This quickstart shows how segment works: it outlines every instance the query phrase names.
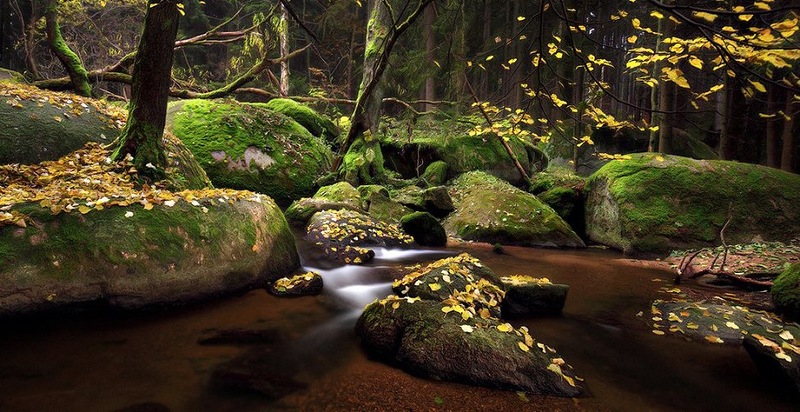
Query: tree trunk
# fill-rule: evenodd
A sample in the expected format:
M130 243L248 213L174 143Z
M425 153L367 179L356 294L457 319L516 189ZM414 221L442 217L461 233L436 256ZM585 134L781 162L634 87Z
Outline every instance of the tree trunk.
M777 113L780 109L780 86L770 83L768 89L767 113L774 116L767 120L766 129L766 156L767 166L774 168L780 168L779 133L779 125L781 118Z
M144 27L135 58L132 76L132 95L129 105L129 114L127 123L119 139L119 146L114 153L113 159L121 159L130 154L133 158L134 165L140 174L155 180L159 180L166 176L165 170L167 165L162 140L168 100L175 41L179 22L179 12L176 1L160 0L149 0L144 23Z
M425 82L423 99L427 101L432 101L436 100L435 85L435 80L432 74L435 66L435 56L436 40L434 34L433 26L435 21L435 9L432 7L426 7L423 17L424 36L426 55L426 61L429 70ZM426 103L422 106L424 111L431 111L435 109L435 105L430 103Z
M781 156L781 170L789 172L793 172L794 142L794 125L800 111L800 106L795 101L792 93L786 93L786 106L784 112L787 117L783 125L783 131L782 136L783 144Z
M493 16L492 0L484 0L483 21L483 47L490 49L494 47L490 46L492 42L491 37L492 32L491 28L492 14ZM491 91L490 82L491 76L489 70L482 70L481 73L479 88L479 98L483 101L488 101Z
M672 82L661 82L661 90L659 98L659 110L663 113L660 113L659 136L658 152L666 154L670 154L673 149L672 140L674 136L673 130L676 116L674 115L675 108L676 84Z
M67 72L71 80L74 91L80 95L90 97L92 89L88 77L88 73L78 55L72 51L63 38L58 21L57 10L58 1L54 0L49 0L45 9L46 29L47 39L49 47L59 60Z
M719 155L722 160L732 160L736 159L738 142L741 138L744 129L745 117L747 106L746 98L734 78L726 77L725 87L726 93L726 99L723 129L720 138Z
M289 14L287 8L281 3L281 13L278 30L280 46L280 57L285 58L280 64L280 82L279 91L282 96L289 96L289 75L290 77L289 61L285 57L290 53L289 48L288 26L289 18Z
M367 27L362 78L354 111L351 117L351 126L333 166L345 180L356 185L363 183L370 183L383 178L383 159L379 143L375 137L378 130L380 107L383 98L382 75L388 65L389 56L396 42L403 33L433 0L418 0L416 8L409 7L409 3L403 4L396 0L370 0L368 4L369 16ZM387 2L392 6L394 11L411 9L403 21L393 21ZM402 16L394 16L396 20Z

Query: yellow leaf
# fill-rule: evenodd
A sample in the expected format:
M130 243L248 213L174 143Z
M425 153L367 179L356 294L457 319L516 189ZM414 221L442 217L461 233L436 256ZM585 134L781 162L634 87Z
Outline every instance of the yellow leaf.
M468 325L460 325L461 329L466 333L471 333L475 330L474 329L472 326Z
M663 331L654 329L653 331L652 329L652 333L660 336L663 335L665 335L665 332Z
M718 15L706 12L698 11L696 11L692 13L694 17L704 20L708 22L714 22L718 16Z
M91 208L85 205L80 205L78 208L78 210L81 214L85 214L92 210Z
M527 18L524 16L518 16L517 19L517 21L523 21Z
M784 330L779 336L783 339L787 341L792 341L794 340L794 336L792 334L789 330Z
M695 323L691 322L689 322L686 326L688 329L697 330L699 327L699 325Z
M764 2L755 2L753 5L757 8L763 10L771 10L770 6L768 5L766 1L762 1Z
M718 337L713 335L707 335L703 338L705 338L705 340L711 343L716 343L720 344L725 342L724 341Z
M497 327L498 331L505 332L511 332L513 329L512 325L508 324L510 323L505 323L498 326Z
M738 325L733 322L726 322L726 326L732 329L738 330L739 329L740 329Z
M738 16L738 19L742 21L748 22L749 21L753 18L753 15L751 14L743 14Z
M661 19L664 17L663 14L657 11L652 11L649 15L657 19Z
M429 288L433 291L437 291L441 289L441 285L437 283L430 283L432 284L428 284Z
M636 35L632 35L627 38L628 43L630 43L632 44L636 42L638 38L638 36Z
M703 61L695 56L690 56L689 59L689 64L698 69L702 69L703 67Z
M531 349L524 343L522 342L517 342L518 346L522 351L527 352Z
M490 55L486 57L485 61L490 61L495 58L494 57L493 55L492 55Z
M749 82L753 85L756 90L763 93L767 91L766 87L760 82L759 81L749 80Z

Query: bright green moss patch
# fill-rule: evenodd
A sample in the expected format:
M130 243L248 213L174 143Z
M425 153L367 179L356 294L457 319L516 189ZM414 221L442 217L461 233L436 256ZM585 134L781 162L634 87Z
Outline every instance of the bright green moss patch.
M330 149L319 139L313 136L302 126L287 116L269 110L262 104L247 104L227 101L188 100L171 104L167 116L168 128L187 145L216 187L251 190L271 196L281 205L286 206L293 200L310 195L314 190L314 180L323 174L330 163L331 155Z
M511 244L531 246L568 247L584 247L583 243L563 219L548 206L532 195L516 188L506 182L482 172L470 172L462 175L451 182L450 190L456 210L445 219L444 226L450 235L464 239L492 243Z
M670 248L677 249L713 245L719 242L719 233L723 225L731 218L724 236L729 243L745 243L756 240L789 240L800 231L800 213L796 206L800 201L800 176L761 166L727 161L711 161L653 154L636 154L629 160L611 162L590 177L587 183L587 233L592 240L630 252L667 252Z
M324 138L328 143L333 144L339 135L339 130L331 120L321 115L313 109L305 105L290 99L279 98L277 99L272 99L263 106L274 111L288 116L307 129L312 135Z
M792 264L777 277L771 290L773 301L777 309L795 319L800 319L800 264Z

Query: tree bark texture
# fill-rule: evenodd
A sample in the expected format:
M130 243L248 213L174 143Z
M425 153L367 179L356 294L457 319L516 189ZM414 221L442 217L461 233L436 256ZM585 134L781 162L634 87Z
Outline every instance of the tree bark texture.
M787 93L786 102L786 106L784 112L787 117L783 125L783 130L782 137L783 143L781 157L781 169L789 172L793 171L794 145L794 133L795 123L800 113L800 104L796 103L791 93Z
M280 55L283 59L280 64L280 94L283 96L289 96L289 81L290 71L288 58L284 58L290 53L289 48L288 26L289 18L289 14L287 8L281 3L281 15L278 29L280 41Z
M74 91L80 95L90 97L92 89L88 78L88 74L80 58L67 44L62 35L58 21L57 4L59 3L55 0L49 0L46 6L45 11L46 32L48 44L50 48L62 64L70 77Z
M142 34L137 50L132 72L132 97L129 103L129 114L127 124L121 135L119 146L113 155L116 160L130 154L139 173L154 179L162 178L167 164L162 142L171 78L171 72L179 19L178 1L149 0Z

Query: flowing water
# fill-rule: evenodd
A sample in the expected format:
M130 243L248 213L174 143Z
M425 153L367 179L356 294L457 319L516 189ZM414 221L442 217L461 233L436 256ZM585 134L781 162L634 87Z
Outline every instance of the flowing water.
M562 251L507 247L507 255L494 255L487 246L466 248L500 275L529 274L572 286L562 317L522 319L513 323L530 327L533 336L557 349L590 386L594 396L577 400L530 396L420 378L365 357L352 328L364 304L390 293L390 282L402 266L431 261L461 251L453 249L403 251L379 249L375 261L365 266L341 266L314 257L317 253L303 241L298 241L305 268L321 272L326 286L321 296L292 299L278 299L261 290L187 308L141 314L102 313L35 317L0 322L0 411L110 411L125 408L131 411L392 410L615 410L629 411L711 410L797 410L798 399L781 393L763 381L744 350L738 346L714 346L654 335L637 312L645 310L674 275L669 272L632 266L614 252L601 250ZM196 342L211 331L238 328L276 331L280 338L258 348L265 371L292 385L279 399L215 389L208 383L213 368L254 348L246 345L201 345Z

